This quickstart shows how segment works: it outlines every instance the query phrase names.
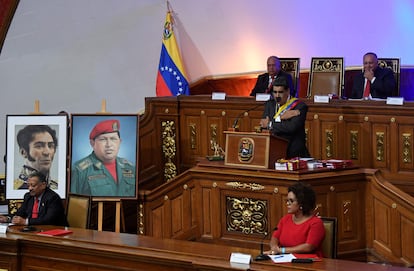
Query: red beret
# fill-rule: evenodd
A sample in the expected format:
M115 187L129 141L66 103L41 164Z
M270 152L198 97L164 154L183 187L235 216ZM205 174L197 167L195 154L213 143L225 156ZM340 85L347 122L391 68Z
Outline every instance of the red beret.
M120 124L118 120L106 120L98 123L95 126L90 133L89 137L90 139L94 139L98 136L102 134L116 132L118 132L120 128Z

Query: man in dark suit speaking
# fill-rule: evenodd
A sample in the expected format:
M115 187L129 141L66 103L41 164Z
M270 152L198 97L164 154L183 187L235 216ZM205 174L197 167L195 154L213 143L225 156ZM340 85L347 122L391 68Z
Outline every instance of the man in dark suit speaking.
M260 74L257 79L256 83L249 96L256 96L257 93L271 93L272 89L272 82L277 78L282 77L286 78L291 93L289 94L293 97L297 95L293 85L292 76L288 73L281 70L281 64L279 58L275 56L270 56L267 60L267 73Z
M48 186L47 180L45 175L36 171L29 175L28 182L28 187L29 191L24 196L24 201L21 207L17 211L14 217L12 218L5 216L0 216L0 222L10 222L17 225L47 225L68 226L62 201L59 195L51 189Z
M376 54L371 52L367 52L363 57L363 72L358 74L354 77L354 81L352 91L351 98L356 99L365 99L378 98L385 99L390 96L392 96L392 93L396 86L395 78L392 70L387 68L383 68L378 65L378 59Z

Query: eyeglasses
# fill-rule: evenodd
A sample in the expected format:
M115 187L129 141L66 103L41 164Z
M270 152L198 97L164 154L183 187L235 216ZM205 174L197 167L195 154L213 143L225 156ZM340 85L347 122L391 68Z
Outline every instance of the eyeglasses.
M290 205L297 201L298 200L291 199L287 199L286 202L286 204Z

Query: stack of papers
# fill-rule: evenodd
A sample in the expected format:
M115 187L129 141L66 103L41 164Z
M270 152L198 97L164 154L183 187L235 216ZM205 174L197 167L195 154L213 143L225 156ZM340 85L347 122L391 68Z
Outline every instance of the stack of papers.
M316 254L293 254L289 253L291 254L287 254L269 255L269 256L274 263L285 263L292 262L292 259L311 259L314 261L321 261L321 257L320 259Z

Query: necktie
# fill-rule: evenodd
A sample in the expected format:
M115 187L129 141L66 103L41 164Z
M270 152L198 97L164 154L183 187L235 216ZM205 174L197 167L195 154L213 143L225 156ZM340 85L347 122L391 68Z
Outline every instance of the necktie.
M367 80L367 81L364 92L363 97L364 98L368 98L370 93L370 88L371 84L370 80Z
M266 93L271 93L272 91L272 85L274 78L275 77L269 76L269 83Z
M35 199L32 211L32 218L37 218L38 216L38 211L39 201L38 197L35 197Z

